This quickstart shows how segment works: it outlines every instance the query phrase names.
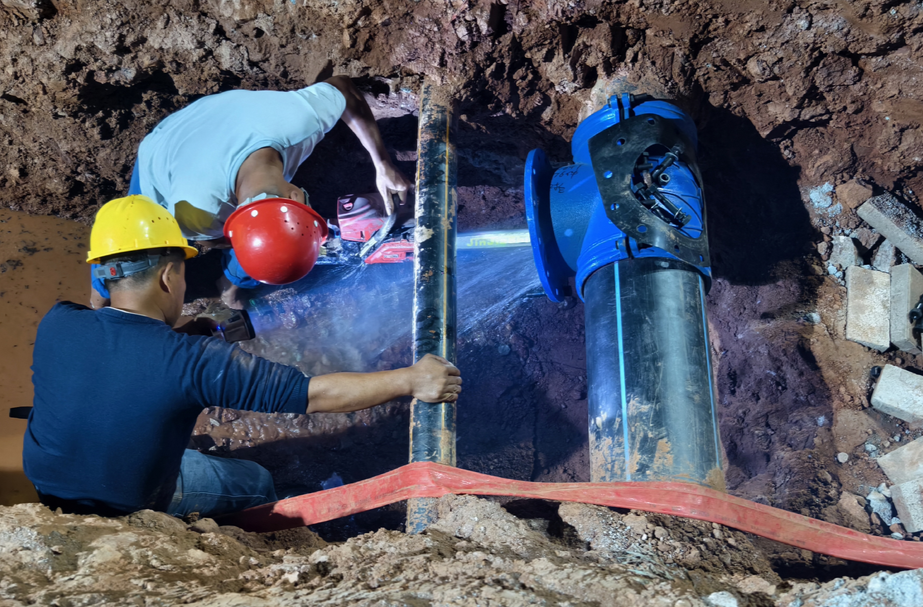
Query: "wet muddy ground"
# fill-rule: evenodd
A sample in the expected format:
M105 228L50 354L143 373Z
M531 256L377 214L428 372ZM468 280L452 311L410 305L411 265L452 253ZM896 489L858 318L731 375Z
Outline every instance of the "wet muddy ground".
M85 262L89 233L87 226L75 222L52 217L31 216L24 213L0 209L0 325L2 332L0 343L0 384L4 397L0 405L0 504L7 505L37 499L34 490L22 472L22 438L26 425L25 420L8 418L9 409L32 406L32 392L31 378L32 349L38 323L55 301L63 299L82 301L88 293Z

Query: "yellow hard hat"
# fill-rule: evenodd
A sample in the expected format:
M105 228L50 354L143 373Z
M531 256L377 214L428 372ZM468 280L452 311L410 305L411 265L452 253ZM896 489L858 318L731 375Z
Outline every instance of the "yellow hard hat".
M101 207L97 214L92 228L87 263L99 263L101 258L121 253L169 247L180 248L185 251L186 259L195 257L198 252L182 235L180 227L174 217L165 209L146 196L140 195L132 195L110 201Z

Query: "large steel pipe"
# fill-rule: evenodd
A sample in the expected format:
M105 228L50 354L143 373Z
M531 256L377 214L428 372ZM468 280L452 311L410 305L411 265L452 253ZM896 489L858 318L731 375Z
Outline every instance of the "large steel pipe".
M434 354L456 363L456 230L457 201L456 184L455 115L452 97L447 89L426 82L422 88L420 101L415 213L413 335L415 363L427 354ZM415 399L411 405L410 428L410 462L434 462L455 466L456 412L454 403L425 403ZM436 517L434 498L417 498L408 501L407 529L411 534L423 531Z
M596 482L640 481L686 481L724 489L709 353L702 275L677 260L647 258L623 260L596 270L585 283L585 305L591 481Z

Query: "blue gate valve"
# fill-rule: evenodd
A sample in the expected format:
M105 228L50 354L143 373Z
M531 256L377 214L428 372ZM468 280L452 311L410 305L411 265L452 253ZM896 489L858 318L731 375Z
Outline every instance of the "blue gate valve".
M711 277L701 179L695 160L697 133L694 123L683 111L668 102L625 94L611 97L607 105L581 122L571 141L574 164L553 170L543 150L534 150L528 155L525 171L526 213L535 260L545 292L550 299L557 302L572 294L568 279L575 277L576 294L584 299L584 284L593 271L625 258L658 257L683 261L698 269L710 287Z

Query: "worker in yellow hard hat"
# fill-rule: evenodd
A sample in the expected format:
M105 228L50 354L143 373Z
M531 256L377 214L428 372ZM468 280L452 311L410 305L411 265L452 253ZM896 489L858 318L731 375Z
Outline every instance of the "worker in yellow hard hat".
M222 297L227 305L242 307L237 290L267 284L286 284L302 278L312 268L327 232L326 221L310 208L307 192L293 182L295 173L330 129L341 119L357 136L375 166L375 182L391 214L394 196L405 202L411 183L397 167L388 152L369 105L348 76L336 76L294 91L234 90L206 96L165 118L141 141L128 194L145 194L175 216L185 237L209 247L222 248ZM104 306L109 296L103 284L94 278L91 302L94 308ZM304 229L291 230L294 223Z
M206 407L222 407L274 413L356 412L409 394L426 402L454 401L461 389L460 373L449 361L429 355L410 367L374 373L339 373L307 378L297 369L258 358L210 334L209 328L190 323L179 326L185 290L185 260L196 255L171 214L145 196L136 195L111 201L99 210L93 227L88 261L99 264L95 272L111 294L111 306L96 310L68 302L57 303L41 321L35 342L33 364L34 402L24 439L23 466L44 504L70 512L121 515L149 507L181 517L197 511L202 516L216 516L278 499L270 473L254 461L215 457L186 449L198 415Z
M102 207L95 218L87 262L96 265L93 271L94 277L103 280L114 280L135 274L157 266L162 258L161 251L165 248L176 248L182 251L185 259L193 258L199 253L182 235L176 220L164 209L145 196L133 195L112 201ZM127 257L138 258L132 262ZM103 257L109 260L103 264Z

